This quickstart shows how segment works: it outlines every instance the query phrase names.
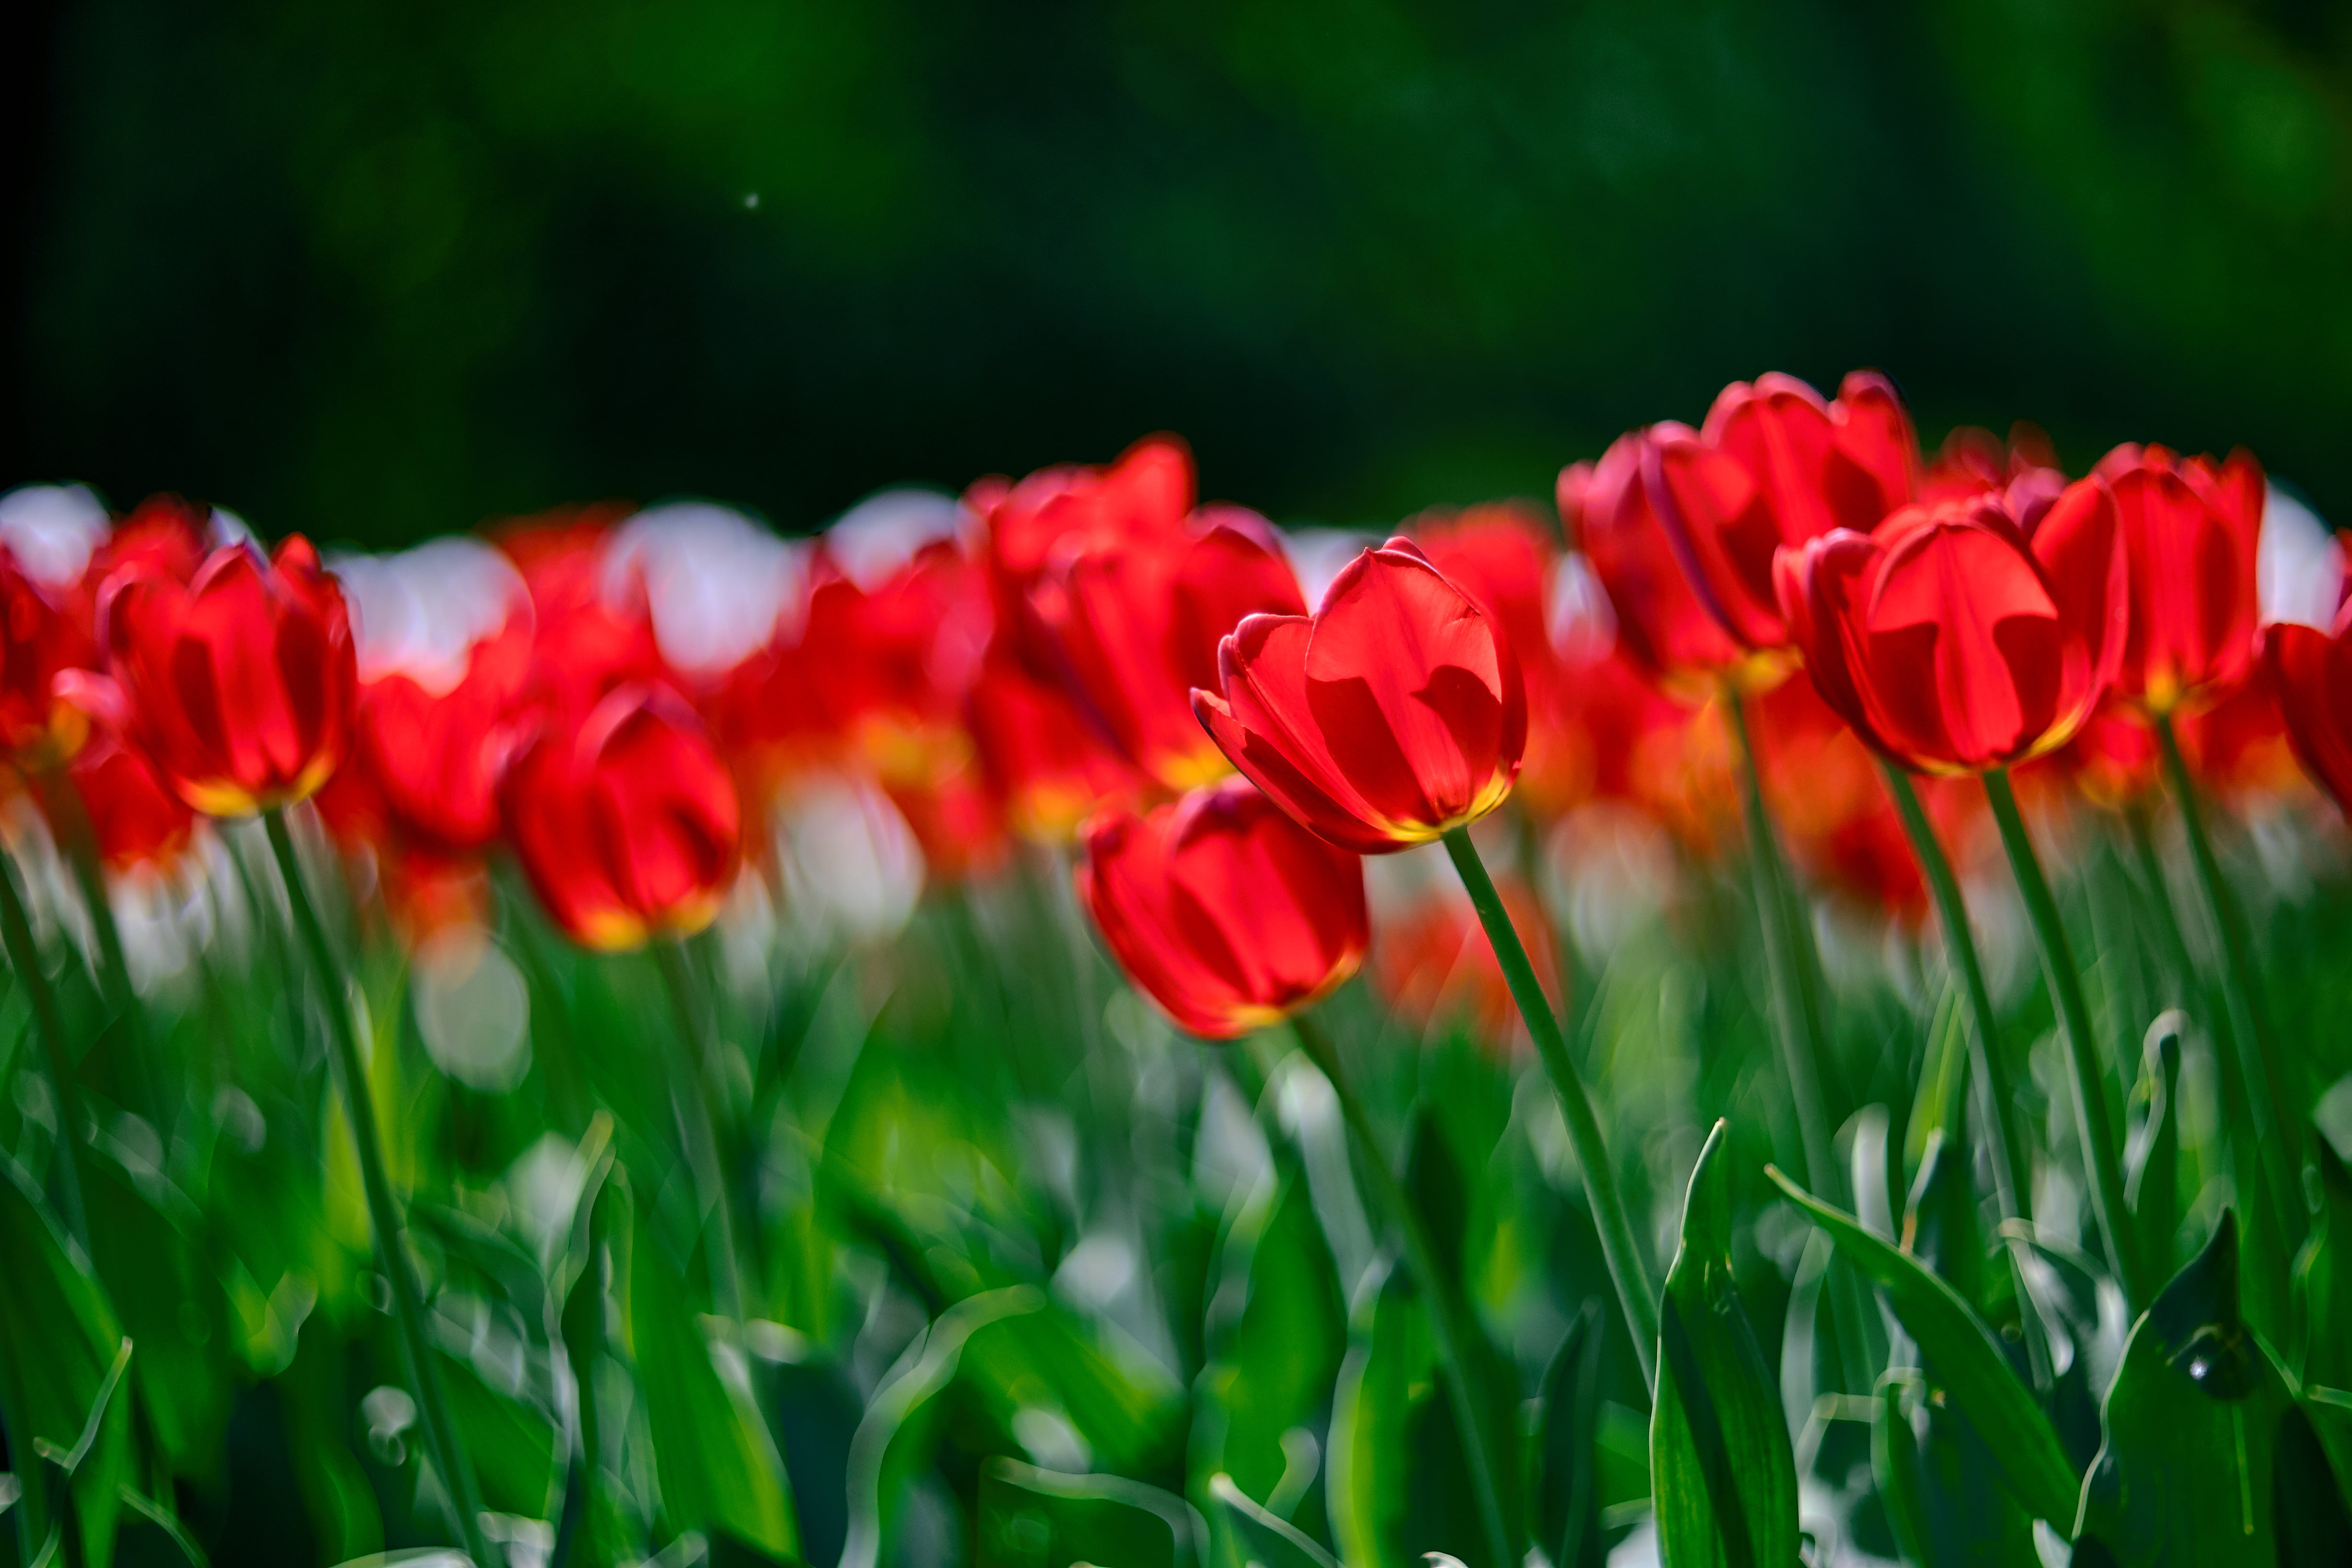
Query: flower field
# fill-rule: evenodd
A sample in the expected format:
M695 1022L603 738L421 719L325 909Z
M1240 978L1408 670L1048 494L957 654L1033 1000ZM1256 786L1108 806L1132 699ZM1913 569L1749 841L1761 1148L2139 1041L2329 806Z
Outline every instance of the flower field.
M709 502L578 506L370 557L165 495L112 515L85 489L29 486L0 498L0 742L8 761L0 898L0 1562L71 1568L169 1563L1408 1565L2173 1563L2344 1564L2352 1550L2352 615L2340 545L2256 460L2125 445L2071 473L2037 428L1958 429L1925 449L1891 381L1857 371L1834 395L1770 374L1564 468L1554 498L1432 510L1361 537L1203 500L1184 444L1152 436L1108 464L879 494L806 540Z

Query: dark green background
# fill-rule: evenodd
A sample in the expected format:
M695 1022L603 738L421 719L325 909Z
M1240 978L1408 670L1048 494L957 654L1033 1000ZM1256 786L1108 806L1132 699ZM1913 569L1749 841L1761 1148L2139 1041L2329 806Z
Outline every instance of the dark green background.
M1556 468L1637 421L1699 416L1721 383L1779 366L1827 384L1858 363L1893 372L1927 426L2039 418L2078 467L2117 438L2252 447L2332 516L2351 519L2352 7L2315 4L1551 5L1365 0L1156 0L1016 9L890 0L819 5L730 1L79 0L31 7L8 51L15 156L4 481L82 476L120 503L158 486L216 498L269 530L387 542L570 499L698 492L753 504L785 527L812 526L878 485L1102 458L1156 426L1192 439L1210 490L1290 518L1373 523L1434 501L1548 491Z

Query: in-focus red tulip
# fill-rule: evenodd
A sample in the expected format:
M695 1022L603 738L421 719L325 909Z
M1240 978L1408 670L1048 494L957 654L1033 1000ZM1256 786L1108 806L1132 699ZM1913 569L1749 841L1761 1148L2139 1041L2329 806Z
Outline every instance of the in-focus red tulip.
M1498 1044L1524 1033L1524 1024L1489 940L1465 894L1458 887L1441 885L1422 889L1399 908L1381 910L1375 920L1370 973L1371 984L1391 1009L1424 1031L1458 1023L1481 1042ZM1532 893L1518 879L1507 875L1496 878L1497 890L1515 928L1522 934L1540 984L1557 1013L1563 1002L1549 922Z
M1528 710L1523 679L1507 635L1468 593L1437 571L1410 541L1398 538L1362 553L1339 574L1314 616L1259 615L1245 619L1219 647L1223 694L1197 689L1192 698L1200 721L1235 766L1300 822L1344 848L1380 854L1432 840L1496 808L1510 795L1527 742Z
M0 548L0 753L19 767L38 770L54 767L71 758L88 738L89 715L59 690L58 675L97 663L89 602L77 594L54 594L31 581L6 550Z
M118 873L142 866L166 869L185 851L193 835L194 816L187 805L171 791L145 755L101 725L67 767L63 785L78 796L103 866ZM70 809L69 803L55 802L55 784L35 792L56 833L61 836L78 825L60 821L53 804Z
M2130 587L2129 631L2114 690L2118 701L2157 716L2226 693L2245 679L2259 654L2256 552L2265 499L2265 477L2252 456L2241 449L2218 465L2210 456L2183 458L2163 447L2125 445L2109 453L2084 483L2106 489L2125 540Z
M1076 879L1078 895L1125 973L1183 1029L1202 1038L1229 1039L1276 1023L1328 994L1358 969L1368 944L1368 914L1360 861L1304 830L1249 783L1230 777L1139 816L1117 810L1089 823Z
M1141 777L1104 744L1059 689L1034 679L1007 647L992 647L971 694L970 723L985 770L1003 805L1009 826L1023 837L1047 844L1069 844L1085 820L1109 805L1131 801L1144 786Z
M138 744L181 798L205 816L243 816L307 799L339 768L349 748L358 691L354 647L344 600L306 539L292 535L280 545L273 562L248 542L215 549L185 585L152 562L134 562L113 572L99 596L98 627L111 679L81 683L85 701L100 705Z
M576 727L551 726L542 731L509 770L501 795L509 840L551 921L575 941L597 951L621 951L654 937L690 934L714 920L735 873L740 847L740 819L734 783L692 710L667 689L627 685L607 694Z
M1891 383L1873 371L1849 373L1832 402L1796 377L1769 373L1753 384L1733 383L1717 396L1699 431L1669 423L1654 428L1653 505L1702 602L1743 647L1760 652L1784 647L1790 640L1772 579L1774 554L1838 528L1867 533L1911 499L1919 461L1909 419Z
M1913 771L1946 773L1980 773L2054 750L2077 733L2105 695L2122 657L2127 613L2123 538L2105 489L2087 483L2069 489L2028 542L2007 497L1981 493L1906 508L1871 536L1839 529L1780 555L1776 568L1785 616L1818 692L1867 742Z

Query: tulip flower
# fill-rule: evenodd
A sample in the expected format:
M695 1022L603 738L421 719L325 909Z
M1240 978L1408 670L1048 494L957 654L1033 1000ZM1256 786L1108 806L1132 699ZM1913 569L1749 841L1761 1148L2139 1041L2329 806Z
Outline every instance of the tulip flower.
M521 866L555 924L584 947L609 952L636 947L654 935L690 935L714 920L737 866L740 837L740 811L732 780L693 710L667 689L625 685L605 695L575 728L551 722L509 768L500 796L509 833Z
M2106 489L2087 480L2068 489L2028 542L2007 497L1983 493L1906 508L1868 536L1841 528L1780 554L1776 569L1784 614L1821 696L1871 745L1916 773L1979 773L2052 751L2072 738L2089 719L2121 662L2127 610L2124 541Z
M1398 538L1361 554L1339 574L1315 616L1253 615L1219 645L1223 694L1195 689L1192 698L1199 721L1234 765L1303 824L1345 848L1380 854L1438 838L1496 808L1512 790L1526 743L1528 718L1523 679L1506 633L1465 591L1438 572L1409 540Z
M2352 814L2352 603L2347 603L2328 632L2291 622L2266 627L2263 647L2264 664L2294 752L2305 770L2348 814Z
M1643 470L1655 465L1655 437L1647 430L1619 437L1597 462L1571 465L1559 477L1556 499L1565 527L1587 557L1607 595L1615 619L1618 647L1628 660L1661 689L1690 702L1704 701L1727 672L1749 685L1770 685L1782 671L1786 660L1757 658L1732 637L1699 595L1658 515Z
M1368 916L1361 866L1355 857L1307 832L1250 784L1230 777L1139 816L1118 810L1097 818L1085 830L1085 858L1075 873L1078 896L1124 972L1182 1028L1206 1039L1229 1039L1271 1025L1328 994L1356 971L1368 947Z
M306 799L331 777L349 750L357 691L355 651L344 600L308 541L294 535L281 544L273 562L248 542L215 549L184 586L152 562L135 562L113 572L99 596L98 626L111 679L79 682L80 691L122 725L179 796L199 812L216 816L250 816Z
M26 575L11 554L0 549L0 751L19 765L37 769L53 767L72 757L89 733L88 715L58 689L59 674L89 667L97 659L85 603L44 589Z
M2028 473L2058 470L2058 459L2048 435L2030 422L2018 421L2005 442L1987 428L1970 426L1957 426L1948 432L1935 459L1928 464L1916 485L1916 500L1931 501L1964 495L2003 490Z
M141 867L168 868L190 843L194 820L187 805L170 790L152 764L135 747L101 727L76 755L66 770L66 783L79 799L100 861L107 869L119 872ZM79 825L52 816L52 830L61 838ZM46 790L35 792L47 813L57 793Z
M1134 796L1143 780L1102 742L1059 689L1034 679L1006 646L992 647L971 694L969 722L983 764L1014 832L1036 841L1057 845L1071 842L1081 824L1105 806Z
M2130 627L2114 688L2118 700L2154 718L2225 693L2243 681L2258 656L2257 547L2265 498L2265 480L2258 463L2242 449L2219 465L2210 457L2181 458L2163 447L2124 445L2107 454L2086 482L2105 488L2124 539L2129 571Z

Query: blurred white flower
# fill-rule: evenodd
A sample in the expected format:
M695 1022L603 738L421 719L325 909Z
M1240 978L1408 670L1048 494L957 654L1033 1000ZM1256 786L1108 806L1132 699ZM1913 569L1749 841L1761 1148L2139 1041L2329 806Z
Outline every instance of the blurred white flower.
M412 965L411 984L418 1031L429 1058L446 1075L483 1093L500 1093L519 1083L530 1064L528 992L519 970L484 930L467 924L437 931L420 945Z
M2297 497L2274 483L2267 490L2256 563L2261 620L2264 623L2296 623L2331 630L2341 594L2345 563L2344 551L2324 521Z
M776 636L796 637L805 605L809 548L804 542L783 540L739 511L709 502L676 502L641 510L622 524L610 542L604 569L607 596L618 597L629 592L633 578L642 583L661 653L671 667L690 679L714 679L763 647Z
M25 485L0 496L0 545L5 545L28 577L40 585L55 587L80 578L97 544L105 537L110 523L106 508L88 487L77 485Z
M1304 600L1310 611L1318 607L1332 581L1357 555L1382 542L1367 531L1319 527L1281 530L1280 538L1285 552L1299 582Z
M879 789L865 780L831 776L797 791L778 814L777 844L788 920L800 933L816 942L872 942L896 935L911 917L924 884L925 864L921 849L901 813Z
M361 679L369 682L395 673L408 675L431 695L445 695L463 679L474 645L501 630L513 616L530 614L529 594L521 575L502 552L477 538L456 536L436 539L395 554L336 556L330 563L350 605Z
M861 593L874 593L925 546L940 540L956 538L967 516L956 498L927 488L906 486L884 489L857 503L824 530L824 538L827 554Z

